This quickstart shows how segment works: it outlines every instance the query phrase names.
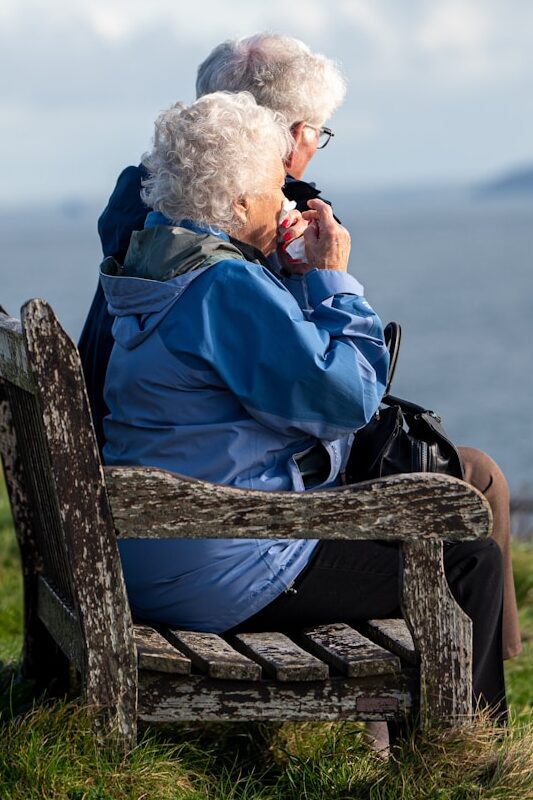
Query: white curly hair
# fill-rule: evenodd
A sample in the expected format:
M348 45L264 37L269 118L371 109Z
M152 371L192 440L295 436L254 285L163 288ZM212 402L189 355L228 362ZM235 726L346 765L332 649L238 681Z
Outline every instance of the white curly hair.
M342 103L346 92L345 80L337 64L321 54L315 54L301 41L291 37L270 33L260 33L250 37L226 41L217 46L198 68L196 87L197 97L216 91L250 92L259 104L283 114L291 127L297 123L303 121L320 128Z
M287 160L294 143L284 118L279 114L257 104L253 96L248 93L218 92L201 97L189 106L179 102L162 113L156 121L153 149L142 158L149 175L143 182L142 198L148 206L161 212L177 225L181 219L187 218L226 231L236 231L243 225L234 208L233 202L243 197L262 194L271 186L273 164Z

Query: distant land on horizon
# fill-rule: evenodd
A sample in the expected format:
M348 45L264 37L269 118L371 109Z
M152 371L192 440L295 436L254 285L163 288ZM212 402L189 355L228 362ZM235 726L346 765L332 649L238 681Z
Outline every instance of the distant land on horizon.
M479 194L486 197L504 195L533 195L533 164L530 164L504 172L495 178L478 184L476 188Z

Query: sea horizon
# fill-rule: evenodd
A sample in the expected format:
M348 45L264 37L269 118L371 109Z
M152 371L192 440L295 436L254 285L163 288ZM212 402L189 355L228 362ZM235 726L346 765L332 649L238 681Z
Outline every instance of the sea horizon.
M438 412L454 442L483 448L502 465L514 494L533 497L533 423L528 400L533 394L533 375L530 345L533 332L533 299L531 269L533 246L533 197L480 197L469 184L431 189L426 187L348 192L339 187L324 196L333 201L336 213L352 233L350 271L366 286L366 296L385 323L393 318L403 326L403 343L393 392ZM77 341L97 283L101 253L96 221L106 201L64 199L60 202L26 206L24 210L0 208L0 232L5 245L0 304L14 316L19 316L20 306L27 298L39 296L49 301L70 336Z

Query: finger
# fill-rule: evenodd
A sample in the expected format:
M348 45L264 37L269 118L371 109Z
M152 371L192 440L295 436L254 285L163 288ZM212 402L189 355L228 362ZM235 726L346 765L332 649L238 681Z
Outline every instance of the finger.
M326 224L331 222L335 222L331 206L318 198L315 198L308 201L308 206L317 213L317 217L322 224Z
M318 218L318 212L314 210L310 210L302 212L302 218L308 221L311 221Z
M286 229L292 226L296 222L301 219L301 215L299 211L295 210L290 210L286 215L281 222L278 227L282 229Z
M316 198L312 198L307 201L307 204L310 209L322 209L332 211L330 204L324 201L317 197Z
M311 221L303 235L303 237L305 242L315 242L318 237L319 228L317 223L314 219L313 221Z
M293 238L296 238L302 235L308 226L309 222L301 218L300 218L289 228L288 232L291 233Z
M278 241L287 244L296 239L302 236L308 225L307 221L301 220L288 230L281 233L278 238Z

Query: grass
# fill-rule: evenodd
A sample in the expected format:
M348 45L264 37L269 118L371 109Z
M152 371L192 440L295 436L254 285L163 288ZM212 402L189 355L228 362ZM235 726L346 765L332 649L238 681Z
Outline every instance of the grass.
M22 579L17 545L12 529L10 509L7 499L2 475L0 473L0 659L15 660L20 652L22 622L21 601Z
M505 666L512 717L508 731L497 736L486 719L477 718L469 728L407 737L398 747L387 764L365 749L361 724L211 724L183 725L163 730L145 729L135 750L126 757L97 747L84 709L74 702L43 702L32 706L29 687L17 679L16 664L21 648L21 583L19 562L4 487L0 487L0 800L183 800L348 800L533 800L533 545L515 544L513 552L516 585L524 640L524 653Z
M513 567L523 645L523 652L519 657L506 663L506 678L509 702L513 706L523 719L533 718L533 543L513 544Z

